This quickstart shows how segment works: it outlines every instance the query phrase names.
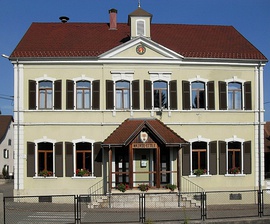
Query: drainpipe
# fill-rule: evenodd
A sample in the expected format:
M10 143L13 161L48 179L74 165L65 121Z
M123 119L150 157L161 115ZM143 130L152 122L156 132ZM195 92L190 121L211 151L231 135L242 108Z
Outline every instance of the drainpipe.
M261 71L262 63L260 62L258 66L258 102L259 100L258 105L259 109L258 120L259 124L258 125L258 146L259 166L259 190L261 193L262 187L261 182L262 178L261 171L261 139Z

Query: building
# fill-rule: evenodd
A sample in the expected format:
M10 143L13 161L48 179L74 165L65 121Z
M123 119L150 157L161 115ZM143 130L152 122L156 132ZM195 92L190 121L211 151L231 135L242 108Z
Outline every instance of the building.
M3 178L12 178L13 176L14 157L13 130L13 117L9 115L0 115L0 150L1 154L0 159L0 169L1 167L0 173Z
M145 182L154 188L161 188L168 183L176 184L181 191L184 180L195 184L206 190L255 189L264 184L263 166L264 160L263 146L264 142L263 129L264 116L263 105L263 69L268 59L247 40L233 26L165 24L152 24L153 15L138 7L135 11L129 14L126 23L117 23L117 9L109 10L109 23L71 23L67 17L60 17L61 22L51 23L33 23L9 57L14 66L14 80L15 156L15 195L74 194L87 193L95 191L110 192L120 183L125 183L132 189Z

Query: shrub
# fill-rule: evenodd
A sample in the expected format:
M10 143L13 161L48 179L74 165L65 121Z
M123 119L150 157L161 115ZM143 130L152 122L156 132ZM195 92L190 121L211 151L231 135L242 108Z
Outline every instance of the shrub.
M117 185L116 189L117 189L122 192L125 192L128 188L129 187L128 184L122 183L121 183Z
M144 191L148 191L149 189L149 185L147 184L139 184L138 187L139 190Z
M171 189L169 190L173 191L178 187L174 184L170 184L170 183L166 185L166 189Z

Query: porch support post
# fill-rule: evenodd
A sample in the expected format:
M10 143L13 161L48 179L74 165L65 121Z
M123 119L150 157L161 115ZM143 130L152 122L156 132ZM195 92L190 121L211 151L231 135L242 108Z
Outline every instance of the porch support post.
M113 192L112 191L112 150L113 149L109 148L109 193Z
M160 188L160 148L161 147L157 146L157 157L156 172L157 175L156 176L156 187L159 188Z
M181 189L181 152L180 147L177 151L177 186L179 192Z
M130 144L129 147L129 188L132 189L133 189L133 162L134 156L132 144Z

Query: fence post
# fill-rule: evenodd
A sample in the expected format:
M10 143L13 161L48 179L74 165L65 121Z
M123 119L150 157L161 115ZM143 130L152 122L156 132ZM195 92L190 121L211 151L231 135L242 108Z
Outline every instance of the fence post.
M75 201L74 199L75 206L74 204L75 208L75 222L76 224L80 224L81 222L81 209L80 205L81 207L81 202L80 197L81 196L78 195L74 196Z
M4 223L4 202L3 193L0 193L0 223Z
M263 205L262 206L263 200L262 201L263 195L263 191L259 190L258 193L258 216L261 217L262 217L263 211L262 207Z
M139 206L140 204L139 209L140 220L142 224L143 223L145 222L145 194L139 194Z
M205 221L206 215L206 192L201 192L201 218L204 222Z

